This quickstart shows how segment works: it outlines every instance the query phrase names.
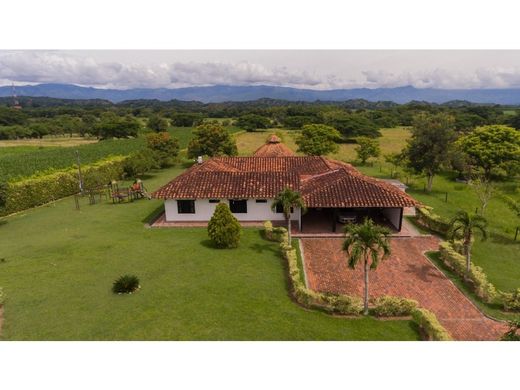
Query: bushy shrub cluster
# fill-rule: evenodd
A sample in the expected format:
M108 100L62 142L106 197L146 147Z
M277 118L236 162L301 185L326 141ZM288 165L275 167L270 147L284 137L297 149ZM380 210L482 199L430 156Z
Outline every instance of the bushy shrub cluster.
M502 303L505 310L510 311L520 311L520 288L517 288L517 289L509 293L501 292L500 294Z
M273 241L280 242L285 231L286 234L286 229L282 227L273 227L272 223L271 221L267 221L265 222L264 223L264 230L265 238L271 241Z
M469 278L472 284L472 287L476 295L481 298L485 302L493 302L497 299L498 295L497 291L494 285L488 281L487 276L483 271L481 267L472 264L470 271ZM443 262L459 276L464 279L466 274L466 261L465 257L455 250L451 242L441 242L439 246L440 256Z
M431 207L425 207L416 208L417 213L416 214L418 223L423 226L434 232L438 233L444 236L447 234L450 228L449 222L444 219L433 212Z
M0 216L6 215L44 204L79 192L78 171L74 168L64 170L44 175L39 175L30 177L20 180L6 183L0 187ZM82 166L82 173L84 184L84 188L91 188L106 184L112 180L121 178L123 173L123 167L126 157L116 156L91 164Z
M124 275L115 280L113 284L112 289L113 293L118 294L130 294L134 292L140 288L139 281L138 277L134 275Z
M435 315L431 312L423 308L417 308L412 311L412 315L413 319L423 331L428 339L434 341L448 341L452 340L452 338L445 328L440 324Z
M231 212L227 204L223 203L219 203L216 207L213 215L208 223L208 235L215 244L217 248L236 248L239 244L241 233L241 227L238 221Z
M391 317L408 316L412 314L413 310L418 307L417 301L409 299L399 297L389 296L384 296L374 299L374 305L373 312L375 316L382 317Z

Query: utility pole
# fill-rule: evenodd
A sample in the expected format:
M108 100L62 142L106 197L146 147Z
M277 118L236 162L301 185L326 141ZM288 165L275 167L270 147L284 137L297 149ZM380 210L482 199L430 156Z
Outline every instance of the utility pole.
M76 150L76 156L78 167L78 171L79 185L80 193L83 194L83 180L82 176L80 158L79 152L80 151Z

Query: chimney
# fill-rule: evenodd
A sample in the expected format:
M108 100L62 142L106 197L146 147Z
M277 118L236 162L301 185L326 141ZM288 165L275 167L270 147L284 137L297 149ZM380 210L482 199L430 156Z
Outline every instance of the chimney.
M202 164L203 161L203 157L202 156L198 156L197 158L197 162L198 164Z

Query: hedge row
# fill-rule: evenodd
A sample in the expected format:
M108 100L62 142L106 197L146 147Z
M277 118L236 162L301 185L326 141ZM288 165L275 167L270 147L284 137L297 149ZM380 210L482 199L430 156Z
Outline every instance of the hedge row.
M434 314L428 310L421 308L417 308L412 311L412 318L424 332L428 340L437 341L451 341L452 339L450 335L446 330L439 322Z
M480 266L472 265L468 277L472 285L475 294L485 302L490 303L495 301L499 295L494 285L488 281L487 276ZM463 279L466 277L466 260L464 256L457 251L451 242L446 241L440 243L439 246L440 256L445 265L451 269L459 276Z
M445 236L448 232L450 228L449 222L445 220L441 217L432 212L433 208L425 206L416 208L416 219L419 224L427 228L432 231Z
M520 311L520 288L508 293L497 290L492 283L488 281L487 276L481 267L472 264L469 277L470 286L478 297L487 303L498 303L502 305L505 311ZM441 242L439 249L442 261L459 276L465 282L466 270L466 261L463 255L463 246L461 242L456 240L452 242ZM433 213L433 208L429 207L417 208L417 222L430 230L445 236L449 230L449 223L441 217Z
M272 223L268 221L264 223L265 233L266 238L275 241L279 241L282 254L287 261L292 295L298 303L307 308L322 310L327 312L348 315L360 315L363 310L363 302L361 298L344 295L329 294L316 292L307 288L304 283L301 273L298 266L296 250L288 244L288 234L285 228L273 228ZM452 340L449 334L440 324L434 314L427 310L418 308L418 303L413 300L397 297L386 296L375 299L373 312L378 316L405 316L412 315L413 319L424 332L429 340ZM280 236L276 234L275 230L281 232Z
M390 296L383 296L375 299L374 302L374 306L372 310L373 314L379 317L397 317L408 316L412 315L413 310L419 306L417 301L400 297Z
M363 304L360 298L343 295L321 293L311 290L306 287L297 262L297 256L296 251L288 242L288 236L286 228L279 228L273 229L270 222L264 223L266 238L275 241L279 241L282 255L287 261L291 286L291 291L296 301L303 306L309 308L322 310L331 313L346 315L359 315L363 309ZM274 233L279 232L280 234Z
M74 167L61 171L39 176L35 176L12 182L7 182L0 187L0 216L4 216L10 214L48 203L56 200L79 192L78 179L78 171ZM85 189L92 188L109 183L112 180L121 178L123 174L123 168L126 157L120 156L116 156L91 164L82 166L82 175Z

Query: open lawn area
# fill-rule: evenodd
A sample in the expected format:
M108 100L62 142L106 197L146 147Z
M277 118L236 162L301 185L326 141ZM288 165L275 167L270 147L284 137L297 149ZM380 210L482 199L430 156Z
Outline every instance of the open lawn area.
M159 201L140 200L132 203L114 204L110 202L89 206L86 199L82 200L81 211L75 211L72 197L4 219L0 225L0 283L6 294L2 339L11 340L417 340L419 336L412 321L380 321L370 318L348 319L305 310L292 302L288 294L284 263L279 253L277 244L263 240L258 229L245 229L240 248L233 250L219 250L212 248L205 229L146 229L144 224L163 204ZM113 295L110 289L114 279L127 272L140 277L142 289L133 295L125 296ZM143 178L147 187L153 190L181 172L180 168L171 168Z

